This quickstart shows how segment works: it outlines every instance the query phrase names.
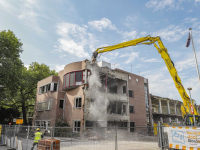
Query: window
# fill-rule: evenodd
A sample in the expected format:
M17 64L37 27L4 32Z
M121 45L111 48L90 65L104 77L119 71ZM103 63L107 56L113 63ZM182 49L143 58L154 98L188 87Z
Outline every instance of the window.
M54 91L57 91L57 85L59 84L55 83L54 84Z
M130 122L130 132L134 132L135 126L135 122Z
M134 97L133 90L129 90L129 97Z
M75 98L75 108L81 108L81 102L82 98L80 96L79 98Z
M71 73L70 74L70 86L74 86L75 84L75 72Z
M76 72L76 85L81 85L82 83L82 71L78 71L80 72Z
M64 100L60 99L60 101L59 108L62 109L64 108Z
M74 121L74 132L80 132L80 129L81 125L80 127L81 123L80 121Z
M129 112L131 113L135 113L134 108L135 107L130 105L129 108Z
M126 86L123 86L123 94L126 94Z
M52 100L47 100L49 101L45 101L43 102L37 103L37 111L41 111L50 110L52 109Z
M53 82L51 83L50 83L40 87L39 90L39 94L41 94L51 91L57 91L57 86L58 84Z

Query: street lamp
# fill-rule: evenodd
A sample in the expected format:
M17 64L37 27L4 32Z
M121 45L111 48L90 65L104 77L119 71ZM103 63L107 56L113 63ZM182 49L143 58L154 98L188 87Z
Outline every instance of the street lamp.
M187 88L188 91L189 91L189 94L190 94L190 101L192 106L191 93L190 92L193 89L191 87ZM195 120L194 110L193 110L193 120L194 120L194 126L196 125L196 121ZM191 111L191 107L190 107L190 111ZM194 109L194 108L193 108Z

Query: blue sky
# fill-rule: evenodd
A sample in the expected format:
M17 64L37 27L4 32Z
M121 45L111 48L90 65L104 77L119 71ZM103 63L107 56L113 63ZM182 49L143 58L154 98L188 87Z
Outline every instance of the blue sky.
M41 0L0 0L0 30L12 30L23 44L23 52L20 57L26 66L33 62L44 63L57 71L62 70L65 65L69 63L86 59L90 59L92 53L96 48L104 46L118 44L118 43L149 35L154 36L160 36L171 57L174 62L185 88L192 87L192 96L200 105L200 100L199 96L200 86L197 75L192 45L188 49L185 46L189 30L188 29L192 27L194 42L197 54L198 61L200 62L200 0L133 0L127 0L125 1L119 0ZM111 63L113 67L117 67L130 72L132 67L132 72L143 76L149 79L149 83L150 93L160 96L167 97L174 99L181 100L172 80L162 59L153 45L144 46L139 44L138 46L130 47L103 54L98 61L104 60Z

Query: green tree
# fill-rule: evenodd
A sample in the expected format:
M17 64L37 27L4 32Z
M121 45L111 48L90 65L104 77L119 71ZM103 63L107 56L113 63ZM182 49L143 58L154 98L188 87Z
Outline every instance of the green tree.
M0 66L0 85L3 85L4 87L5 88L0 88L0 101L2 100L6 100L7 96L10 95L12 96L16 94L18 86L21 70L23 66L23 64L20 59L20 53L22 53L22 44L18 38L17 38L13 32L9 30L7 31L6 32L5 30L0 32L0 63L4 66Z
M34 105L36 96L37 82L49 76L54 75L58 75L55 70L51 70L47 65L43 64L39 64L36 62L35 62L30 65L28 70L24 67L22 71L20 82L18 89L18 93L16 97L15 98L15 104L17 101L17 105L19 105L21 109L23 116L24 124L27 124L27 117L26 119L27 110L32 108L33 111L34 107Z

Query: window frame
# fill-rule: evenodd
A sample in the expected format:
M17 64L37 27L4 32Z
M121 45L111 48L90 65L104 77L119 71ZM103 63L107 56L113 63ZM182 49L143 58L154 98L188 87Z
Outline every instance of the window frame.
M76 119L74 120L73 121L73 132L79 133L81 128L81 120L80 119ZM80 127L75 127L75 122L80 122ZM76 130L79 129L79 131Z
M59 105L59 109L64 109L64 99L61 99L60 98ZM62 100L63 102L63 108L60 108L60 101Z
M129 97L135 98L134 97L134 91L130 89L127 91L129 91L128 95L129 93ZM130 92L131 90L132 92L132 96L130 96Z
M82 97L76 97L74 99L74 108L77 109L81 109L82 107ZM80 107L76 107L76 100L78 99L79 100L81 98L81 106ZM79 103L80 102L78 102L78 103Z
M85 81L84 77L85 79L85 75L84 74L85 70L75 70L77 71L72 71L65 74L64 73L63 80L63 84L64 82L63 87L63 89L70 87L77 86L83 85ZM82 72L82 80L78 82L81 82L81 84L79 85L80 84L76 84L76 72ZM74 85L70 85L70 78L71 73L75 73ZM69 84L67 87L66 84L66 75L69 74ZM91 75L91 71L89 70L87 70L87 75L86 76L87 78ZM90 74L90 75L88 75L88 71Z
M129 113L134 114L135 113L134 106L135 105L129 105ZM133 107L133 112L130 112L130 107Z
M49 83L42 85L39 87L39 91L38 92L39 92L39 95L44 94L44 93L48 93L48 92L57 92L58 91L58 86L59 85L58 82L49 82ZM54 90L54 85L55 83L57 84L56 91ZM47 89L49 88L49 84L50 84L50 90ZM42 90L44 88L44 92L42 92ZM52 83L54 83L52 84ZM53 86L52 85L53 85Z
M35 111L39 112L44 111L49 111L53 109L51 108L50 110L50 103L52 102L53 104L53 99L51 99L49 100L41 102L38 102L37 105L37 110ZM38 110L38 104L43 104L44 103L48 103L48 109L43 109L43 105L42 108L41 110Z

